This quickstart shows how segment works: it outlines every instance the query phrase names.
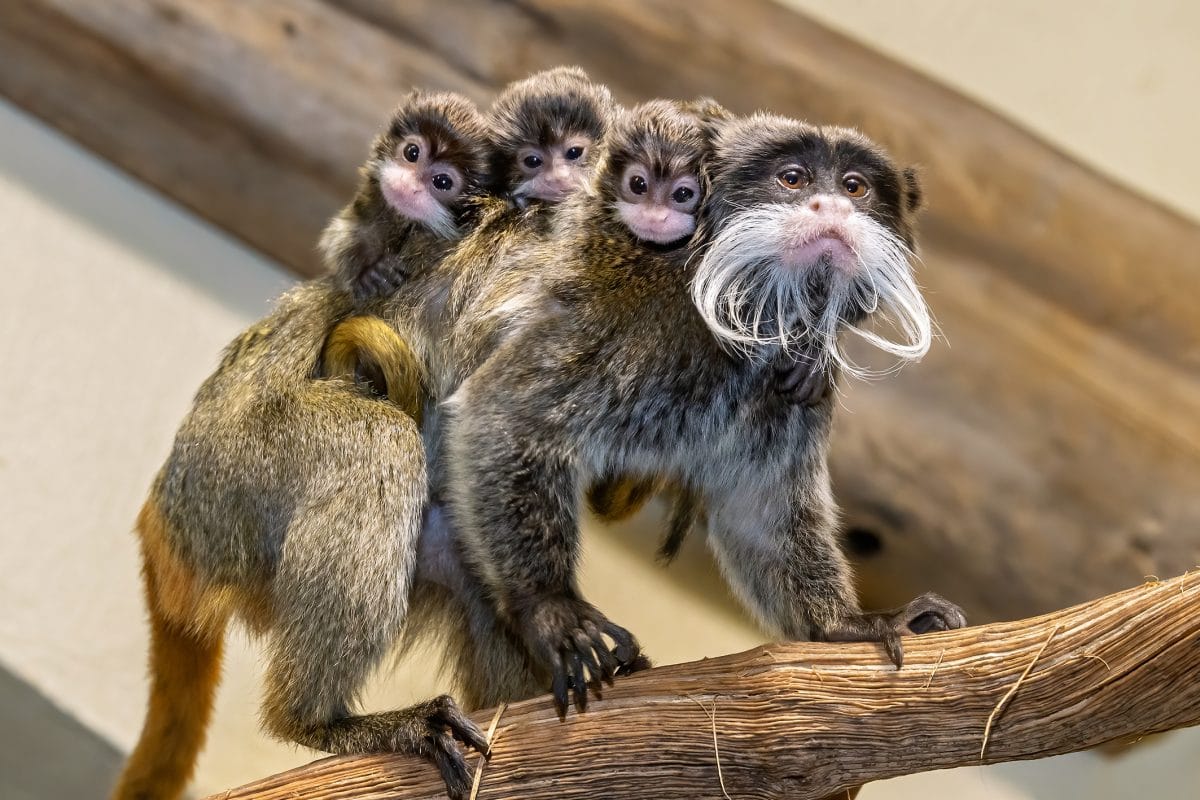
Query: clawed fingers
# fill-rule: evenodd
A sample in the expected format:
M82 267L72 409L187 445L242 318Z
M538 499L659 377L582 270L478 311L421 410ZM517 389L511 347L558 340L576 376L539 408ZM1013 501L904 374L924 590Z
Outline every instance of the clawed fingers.
M578 711L586 710L589 697L589 688L599 696L601 680L611 685L614 676L627 674L649 666L649 661L641 657L638 643L628 631L611 623L605 623L602 628L588 621L572 634L553 659L551 690L560 716L564 718L572 699ZM610 649L604 636L608 637L617 645Z
M468 717L461 710L456 704L451 703L443 710L442 717L445 725L451 736L471 748L486 755L489 748L489 744L486 734Z
M962 628L968 625L965 616L960 607L933 593L926 593L915 599L903 608L893 613L893 627L903 633L921 634Z
M471 772L464 756L448 733L435 737L432 743L432 758L446 786L448 795L453 800L464 800L468 797L472 784Z
M611 622L607 622L603 630L616 644L613 654L621 666L629 665L639 654L640 648L635 638L625 629Z

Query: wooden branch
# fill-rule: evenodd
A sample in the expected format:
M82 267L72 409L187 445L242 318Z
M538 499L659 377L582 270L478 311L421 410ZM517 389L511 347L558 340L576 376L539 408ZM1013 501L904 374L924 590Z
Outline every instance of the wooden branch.
M905 668L897 672L874 646L799 643L763 646L745 653L656 669L619 681L586 711L559 721L547 697L514 704L502 713L478 797L568 800L572 798L694 798L726 796L816 800L865 782L941 768L1043 757L1090 748L1103 743L1200 723L1200 573L1142 586L1043 617L906 639ZM289 798L443 798L435 770L414 758L382 756L325 759L220 795L221 800L269 800ZM474 717L486 729L494 711Z
M458 90L483 103L505 82L552 63L578 62L625 99L712 94L738 112L761 107L819 121L859 125L905 160L922 163L929 201L920 276L945 337L923 364L884 382L849 386L832 453L835 488L850 525L881 544L858 564L869 603L886 607L932 587L962 604L974 620L1023 617L1107 593L1149 574L1176 574L1200 561L1200 227L1096 174L981 106L769 0L747 0L733 12L722 0L551 1L229 0L17 0L0 13L0 93L214 222L307 276L320 270L313 245L324 222L351 194L355 168L391 105L411 85Z

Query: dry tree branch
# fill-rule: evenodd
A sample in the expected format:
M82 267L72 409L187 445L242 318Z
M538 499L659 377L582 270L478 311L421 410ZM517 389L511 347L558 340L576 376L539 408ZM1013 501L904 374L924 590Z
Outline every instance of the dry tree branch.
M865 782L932 769L1042 757L1089 748L1102 743L1200 723L1200 573L1158 581L1041 617L906 639L906 663L898 672L875 646L802 643L766 645L744 653L655 669L617 682L583 714L572 712L561 722L547 697L511 704L500 719L491 759L482 773L479 799L568 800L572 798L721 798L825 798ZM443 798L441 785L433 768L413 758L381 755L325 759L220 795L221 800L281 800L285 798ZM489 710L475 716L483 727L496 716Z

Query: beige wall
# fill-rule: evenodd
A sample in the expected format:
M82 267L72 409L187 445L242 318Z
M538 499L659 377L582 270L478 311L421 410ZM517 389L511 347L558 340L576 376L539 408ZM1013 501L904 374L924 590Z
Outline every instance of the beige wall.
M1200 4L1190 0L1056 0L1012 0L985 2L966 0L852 0L780 0L995 109L1070 154L1140 192L1200 221L1200 163L1193 151L1200 138L1200 103L1196 103L1200 69Z
M288 280L279 269L0 103L0 253L7 284L0 296L0 352L7 376L0 388L0 564L0 660L95 730L125 748L135 739L144 701L145 634L130 522L196 386L214 365L218 351L242 326L260 315ZM832 2L793 0L987 100L1131 183L1171 192L1171 201L1200 218L1196 165L1173 156L1198 139L1192 89L1183 79L1200 74L1195 43L1200 24L1190 4L1129 5L1126 10L1084 15L1093 4ZM650 561L657 509L606 536L587 531L584 586L596 604L637 631L653 657L665 663L745 649L761 638L731 604L696 541L690 542L682 567L665 576ZM1087 754L1032 764L931 774L869 787L862 798L1125 798L1137 792L1179 796L1180 787L1200 785L1200 770L1192 757L1200 736L1177 736L1117 763ZM310 754L268 741L255 730L259 667L257 651L239 635L230 653L212 734L198 774L197 792L215 791L310 759ZM439 683L425 664L403 666L375 685L366 700L371 708L405 703L436 692Z

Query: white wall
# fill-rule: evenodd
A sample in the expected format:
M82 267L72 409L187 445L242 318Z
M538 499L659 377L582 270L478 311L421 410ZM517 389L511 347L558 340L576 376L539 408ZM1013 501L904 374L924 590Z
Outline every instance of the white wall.
M0 104L0 254L7 278L0 300L0 512L0 661L97 731L126 749L136 738L145 696L145 632L131 526L136 510L197 385L215 364L218 351L241 327L261 315L288 280L278 268L4 104ZM1198 22L1185 5L1135 6L1107 17L1054 11L1056 4L974 4L929 0L922 4L791 0L865 36L1012 112L1130 182L1168 192L1174 203L1200 217L1200 174L1178 154L1197 140L1195 95L1184 68L1196 77ZM598 605L635 630L662 664L745 649L761 637L731 605L693 540L683 566L688 581L666 580L650 562L654 511L608 536L587 535L584 589ZM863 800L942 797L987 800L1073 796L1124 798L1139 793L1173 796L1200 783L1194 756L1200 737L1189 731L1111 763L1089 753L1045 762L930 774L868 787ZM230 652L210 743L197 776L197 793L220 790L311 759L310 754L268 741L255 730L259 667L255 650L238 636ZM369 707L403 704L435 692L438 679L424 665L402 667L368 693Z

